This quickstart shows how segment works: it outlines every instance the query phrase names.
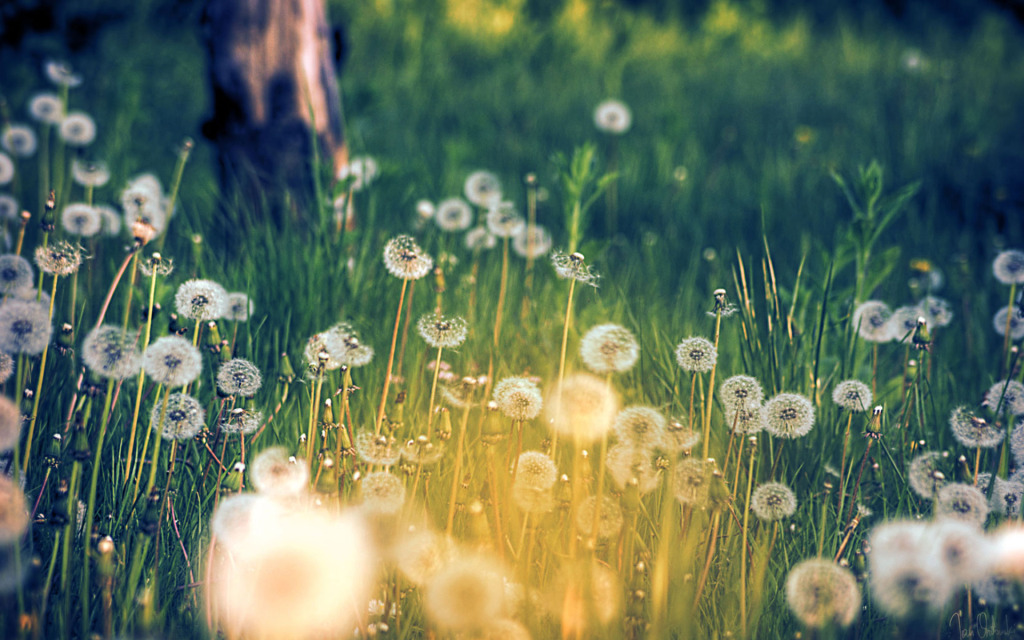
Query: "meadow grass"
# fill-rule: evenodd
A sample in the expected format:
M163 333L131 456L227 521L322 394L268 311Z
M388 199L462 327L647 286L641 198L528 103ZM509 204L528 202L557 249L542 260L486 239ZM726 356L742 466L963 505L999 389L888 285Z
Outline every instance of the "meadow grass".
M66 147L52 129L44 149L18 161L8 191L32 216L5 220L13 252L27 257L64 239L83 245L88 258L74 276L33 275L32 285L52 296L53 337L31 355L15 346L6 391L27 418L5 468L22 486L26 509L9 500L0 513L32 513L31 528L4 539L4 576L14 575L0 613L4 636L333 637L339 635L513 637L520 624L532 637L899 636L951 634L950 615L966 627L984 612L1007 635L1020 632L1014 583L993 590L987 564L1000 526L1020 515L1000 508L1001 482L1013 481L1018 461L1008 445L972 446L948 427L954 407L977 411L973 428L1014 429L1010 379L1021 380L1018 356L994 329L992 316L1021 289L998 281L990 265L1000 250L1024 247L1014 160L1021 134L1014 111L1024 88L1019 31L999 15L984 15L969 32L935 26L918 39L872 17L819 31L798 16L783 23L722 1L695 23L656 20L641 10L571 1L547 20L480 0L446 3L338 3L332 10L348 25L352 46L342 79L350 146L380 163L380 176L349 194L357 225L336 225L333 199L348 187L321 173L319 207L301 224L267 224L263 203L220 201L208 144L176 152L204 111L201 52L193 36L180 30L150 33L161 6L145 7L103 33L90 54L70 61L86 82L69 90L68 106L95 115L100 136L85 152ZM911 489L911 462L923 451L948 451L924 483L973 485L988 471L988 538L969 538L984 571L963 580L946 561L929 556L886 583L863 549L873 527L891 520L931 520L934 500ZM552 233L554 247L531 264L503 247L473 249L415 209L462 193L465 177L481 167L500 177L504 198ZM166 188L145 192L175 214L161 234L75 237L60 223L61 205L87 198L110 203L142 171L153 171ZM101 323L127 328L128 346L100 350L109 365L176 331L203 353L195 379L163 383L158 368L100 377L84 338ZM786 579L798 562L818 557L851 567L865 598L787 607ZM7 118L26 123L28 97L49 87L32 55L55 48L42 38L12 58L3 88ZM176 302L182 284L197 277L249 295L255 308L248 320L203 319L194 294ZM636 362L617 371L585 362L579 348L589 329L619 323L636 337ZM940 295L877 344L859 337L866 324L855 308L871 298L895 307L917 304ZM439 270L402 280L386 262L385 247L398 234L411 234ZM255 397L218 393L217 370L230 357L247 358L263 372ZM435 309L467 320L466 341L440 348L421 339L416 321ZM205 411L194 437L164 441L152 432L191 418L167 410L173 391L193 395ZM606 97L622 98L632 110L633 127L619 138L594 129L592 109ZM774 480L795 492L795 509L777 521L762 518L757 489ZM67 178L72 157L107 160L111 181L89 192ZM734 405L722 382L741 373L757 379L769 404ZM853 411L832 397L837 384L851 378L870 386L874 401ZM676 346L692 335L714 343L713 368L694 365ZM814 417L809 433L785 412L783 393L801 395ZM517 465L519 451L550 452L557 473ZM737 409L764 412L770 431L734 435L745 418ZM227 518L236 507L270 533L262 536ZM639 422L616 410L638 405L661 417ZM235 495L257 496L260 512L241 506ZM277 444L284 457L257 456ZM691 431L703 441L676 446ZM489 207L473 205L478 225ZM927 534L907 534L922 549Z

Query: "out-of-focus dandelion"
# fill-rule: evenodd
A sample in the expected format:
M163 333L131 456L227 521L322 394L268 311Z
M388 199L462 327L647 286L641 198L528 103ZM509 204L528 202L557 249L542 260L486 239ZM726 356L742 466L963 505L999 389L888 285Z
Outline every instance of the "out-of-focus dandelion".
M667 421L663 414L653 407L641 406L632 406L624 409L616 415L613 425L613 431L619 442L625 443L637 449L646 450L666 446L666 439Z
M997 334L1003 336L1009 335L1010 340L1021 340L1024 336L1024 316L1018 310L1017 305L1010 307L1003 307L997 311L992 320L993 326ZM1009 334L1007 334L1007 327L1009 327Z
M852 322L860 337L867 341L877 343L890 341L893 337L890 331L891 326L889 322L892 316L892 311L888 305L883 302L875 300L869 300L859 305L855 310L852 317Z
M614 372L621 373L627 371L633 367L639 358L639 346L631 331L620 325L608 323L594 326L584 335L581 341L580 352L581 358L585 366L591 371L597 374L604 374Z
M64 117L64 106L62 101L59 96L53 93L44 92L36 94L29 99L28 106L29 115L34 119L40 122L51 125L59 124Z
M34 271L29 261L21 256L13 254L0 255L0 293L7 295L20 289L32 287L34 282Z
M440 568L426 583L423 603L427 614L435 624L444 629L455 631L469 631L485 627L500 616L504 603L503 571L495 562L486 557L478 556L464 556L455 558L445 566Z
M631 127L632 121L632 113L628 106L620 100L609 99L599 103L594 112L594 124L601 132L617 135L625 134Z
M325 513L312 511L291 513L279 518L260 518L260 526L254 527L228 548L229 558L223 558L211 568L214 606L221 627L229 636L285 639L337 636L350 632L367 599L373 579L374 554L364 524L351 516L331 516Z
M52 60L47 60L44 64L44 73L50 81L59 86L69 88L73 88L81 85L82 81L81 75L75 72L69 63L64 61Z
M989 512L988 502L982 492L977 488L966 484L952 483L946 485L939 490L935 500L935 518L949 518L975 524L980 527L984 524Z
M244 322L248 321L254 310L254 304L248 295L243 292L233 292L227 294L225 305L224 318L236 322Z
M9 544L18 540L28 529L30 518L24 493L10 477L4 474L0 474L0 544Z
M13 354L22 353L29 355L39 355L49 343L53 330L47 305L33 301L9 300L0 306L0 350Z
M581 501L576 510L575 517L576 528L583 536L594 537L599 540L608 539L618 534L622 527L624 520L619 501L607 495L603 495L598 502L598 496L590 496Z
M842 628L848 627L857 619L861 604L861 594L855 577L852 572L828 560L817 558L812 558L800 562L791 569L786 580L786 601L794 615L807 627L817 629L835 625Z
M376 435L369 431L363 431L356 436L354 446L356 454L361 461L367 464L374 465L389 466L397 463L401 455L401 450L394 437L383 435Z
M460 198L451 198L440 202L437 206L433 217L438 227L445 231L454 232L463 231L467 229L471 226L473 219L473 210L465 201Z
M945 456L942 452L934 451L925 451L916 456L911 462L907 475L907 479L910 486L917 494L923 498L931 500L946 483L946 477L942 470Z
M485 220L488 231L496 237L506 239L513 238L526 227L526 222L511 202L498 202L487 210Z
M553 241L550 233L544 227L536 225L522 227L524 228L512 238L512 248L518 255L524 258L533 260L545 256L550 252L553 245Z
M530 378L520 377L507 377L498 382L493 393L499 409L505 416L512 420L519 421L532 420L538 416L543 406L543 399L539 387Z
M309 484L309 466L299 462L283 447L278 446L267 448L254 457L247 469L251 483L256 490L262 494L277 497L287 497L302 494Z
M0 141L4 149L17 157L26 158L34 155L38 147L38 141L35 133L29 126L18 124L12 124L4 128Z
M101 187L109 182L111 175L108 167L105 162L97 161L86 161L75 159L72 163L72 176L75 181L82 186L88 188L94 188Z
M654 464L652 451L639 449L627 443L617 443L608 449L606 457L606 466L614 481L621 490L625 490L627 486L635 482L638 492L643 496L657 488L662 473Z
M1006 412L1014 416L1024 415L1024 384L1015 380L1004 380L994 383L985 394L982 405L994 413L999 414Z
M502 188L498 176L488 171L481 170L471 173L467 178L464 185L464 192L467 200L480 207L490 207L499 202L502 196Z
M83 342L81 352L83 361L93 373L102 377L115 380L121 380L137 374L141 366L141 359L137 345L138 337L136 333L124 330L121 326L105 324L90 331Z
M1003 284L1013 285L1024 284L1024 251L1013 249L1001 251L993 261L992 266L993 274L998 281Z
M968 408L962 406L954 409L951 413L949 420L949 424L954 437L963 445L972 448L992 448L997 446L1002 442L1005 435L1004 431L988 424L986 420Z
M23 418L20 408L12 401L5 396L0 396L0 452L14 449L19 443L22 428Z
M466 233L464 240L467 249L474 252L482 250L495 248L497 244L497 239L483 224L475 227Z
M677 500L682 503L702 506L708 501L713 465L707 461L691 458L680 461L675 465L672 489Z
M586 373L577 373L565 377L559 393L557 385L548 395L545 412L551 421L551 427L558 433L571 438L577 438L584 443L600 439L610 430L619 406L618 395L600 379Z
M0 185L4 185L8 184L13 180L16 171L14 161L7 154L0 152Z
M92 117L83 112L78 111L74 112L69 112L59 125L59 135L68 146L83 147L90 144L95 140L97 131L95 122Z
M0 196L0 221L13 221L18 219L20 215L20 212L18 200L9 194L3 193Z
M378 176L380 172L378 163L373 157L364 155L365 156L355 156L349 159L348 163L340 167L337 172L337 180L342 181L351 180L351 189L354 191L360 191L368 187Z

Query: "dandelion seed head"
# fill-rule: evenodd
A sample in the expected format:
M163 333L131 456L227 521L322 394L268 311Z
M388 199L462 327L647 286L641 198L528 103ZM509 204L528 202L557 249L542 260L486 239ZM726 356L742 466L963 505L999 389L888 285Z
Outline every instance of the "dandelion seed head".
M421 336L432 348L455 348L461 345L466 338L468 330L468 326L465 320L459 316L443 315L435 312L431 312L421 317L417 323L417 329Z
M249 320L254 311L254 304L248 295L243 292L233 292L227 294L225 305L224 319L239 322L245 322Z
M72 176L75 182L82 186L96 188L104 186L109 182L111 175L108 167L106 163L99 161L85 161L75 158L72 163Z
M938 328L947 326L951 323L954 316L952 306L948 300L932 295L928 295L918 305L921 314L925 319L928 326L932 328Z
M456 549L451 539L431 530L418 528L405 533L397 540L390 550L390 558L406 578L415 585L422 586L440 570L449 564L456 556Z
M41 303L11 299L0 305L0 350L11 354L24 353L28 355L39 355L49 343L53 329L49 317L48 305Z
M47 60L44 64L44 73L51 82L59 86L70 88L78 87L82 82L82 78L80 74L75 73L70 64L64 61L52 60Z
M632 406L624 409L618 413L613 424L613 431L619 442L626 443L638 449L652 449L656 447L664 447L667 443L667 420L656 408L644 406Z
M565 279L572 279L583 284L587 284L592 286L597 287L597 282L600 276L586 263L583 254L576 252L570 254L560 251L556 251L551 254L552 263L558 277Z
M851 379L840 382L834 389L832 396L833 401L841 407L850 411L861 412L869 410L872 405L873 396L870 387L864 383L855 379Z
M10 124L4 130L0 142L5 150L17 157L26 158L34 155L38 147L38 141L34 130L25 125L19 124Z
M606 456L606 465L609 473L618 487L623 490L634 481L640 494L645 495L657 488L662 473L654 465L652 451L638 449L627 443L620 442L608 448Z
M848 570L831 561L820 558L811 558L798 563L790 570L786 580L786 601L794 615L807 627L818 629L833 625L843 628L850 626L858 617L862 599L856 577Z
M243 435L247 435L253 433L259 429L263 421L263 412L236 407L236 408L226 413L222 419L220 425L220 429L226 433L237 433Z
M0 352L0 385L4 384L14 374L14 360L12 356L5 352Z
M449 198L438 203L433 218L438 227L445 231L452 232L464 231L470 227L473 221L473 211L470 205L460 198Z
M381 434L377 435L370 431L363 431L356 435L354 446L356 454L361 461L367 464L389 466L397 463L401 455L401 450L394 438Z
M425 252L419 246L411 236L405 235L398 235L390 240L386 245L384 251L384 263L388 271L397 278L407 280L417 280L427 275L433 267L433 259Z
M918 320L921 316L921 310L915 305L913 306L903 306L894 310L892 315L889 320L889 331L890 339L894 341L902 341L910 337L918 325Z
M666 427L666 444L668 449L677 453L690 450L701 440L701 432L697 429L683 424L681 420L673 420L669 421Z
M1007 317L1009 316L1010 339L1015 341L1024 338L1024 317L1020 314L1015 305L1011 310L1009 307L1003 306L993 317L992 324L997 334L1005 337L1007 328Z
M16 171L14 161L7 154L0 152L0 185L4 185L8 184L13 180Z
M378 176L380 172L378 163L372 156L355 156L349 159L348 163L340 167L337 172L337 179L340 181L351 180L351 186L353 191L361 191L370 185Z
M992 268L994 276L1000 283L1007 284L1024 284L1024 251L1013 249L1000 252L993 261Z
M702 337L689 337L680 342L675 351L677 363L684 371L699 373L706 373L713 369L717 360L717 350L713 343Z
M803 436L810 432L814 425L815 419L815 413L813 405L810 400L800 394L790 393L780 393L767 401L761 411L764 429L776 437L792 439Z
M8 476L0 473L0 544L8 544L15 543L27 530L30 523L30 517L24 493L18 485Z
M990 507L992 511L999 513L1001 517L1008 519L1021 519L1021 502L1024 495L1024 484L1011 480L995 477L994 485L990 499Z
M959 406L950 413L949 424L952 432L957 441L967 447L974 448L992 448L998 446L1002 441L1005 434L1002 430L991 425L974 411L964 406Z
M46 92L36 94L29 100L28 107L28 111L31 117L37 121L52 125L59 124L64 117L64 106L63 102L57 94Z
M443 443L429 440L425 435L421 435L414 439L407 440L401 450L402 458L411 464L418 465L427 466L435 464L440 461L444 453L444 447Z
M19 203L12 195L4 193L0 193L0 220L7 221L14 221L18 219L20 215Z
M213 281L204 279L193 279L185 282L179 286L175 296L175 304L177 313L182 317L201 321L215 320L224 316L226 304L227 293L223 286Z
M555 506L555 500L552 488L539 488L520 481L518 475L511 489L511 497L514 504L525 513L538 514L547 513L553 510Z
M205 411L198 401L190 395L182 393L175 393L168 396L165 414L162 401L155 404L150 415L150 425L151 429L161 434L164 439L182 441L189 440L199 433L205 425ZM163 419L161 427L161 417L163 413Z
M870 300L859 305L855 310L852 317L853 326L857 329L859 337L870 342L887 342L893 339L890 322L892 311L888 305L880 301Z
M513 238L523 230L527 224L511 202L496 202L487 211L485 220L488 231L496 237L501 238Z
M189 340L177 335L168 335L157 339L147 348L142 357L142 366L148 376L157 382L169 388L184 386L194 381L202 371L202 355L198 348Z
M987 573L991 553L990 544L981 530L971 524L955 520L947 519L928 524L922 552L929 562L935 562L946 568L953 582L961 584L975 582Z
M124 213L125 225L131 228L141 223L150 227L154 236L162 234L167 229L168 216L163 206L163 199L159 184L154 188L146 182L132 182L121 194L120 203Z
M947 518L975 524L979 527L983 526L989 512L989 506L984 494L976 487L960 483L950 483L941 488L938 492L935 501L935 519Z
M560 434L567 437L578 438L580 442L588 443L600 438L610 430L619 407L618 395L599 378L584 372L565 376L560 392L556 384L547 395L546 416L551 420L551 427Z
M524 228L512 238L512 248L519 256L529 259L535 259L543 257L551 251L553 244L552 236L547 229L540 225L524 226Z
M59 135L67 145L77 147L83 147L92 143L96 137L96 124L92 117L85 113L80 111L69 112L61 122L59 126Z
M707 461L692 458L679 461L674 468L673 487L674 495L680 503L702 506L708 501L710 484L712 476L713 465Z
M102 220L96 208L83 202L77 202L66 206L60 214L60 225L73 236L80 236L84 238L91 238L99 232L99 228L102 224Z
M627 371L633 367L639 358L639 346L631 331L620 325L608 323L594 326L584 335L581 341L580 352L581 358L585 366L591 371L597 374L604 374L614 372L621 373Z
M222 393L228 396L236 396L251 397L255 395L261 387L263 382L262 375L258 367L248 360L240 358L233 358L220 365L216 380L218 388Z
M976 581L972 586L973 595L988 606L1018 606L1021 598L1019 593L1020 585L1019 580L1012 576L1007 576L1000 573L992 573Z
M760 408L764 398L763 388L756 378L746 375L735 375L728 378L721 384L719 395L727 411L738 409L747 409Z
M775 521L792 516L795 512L797 505L796 497L793 491L787 485L777 482L766 482L757 487L751 497L751 509L758 518L765 521Z
M543 398L538 385L528 378L522 377L507 377L498 382L494 389L493 396L498 405L499 409L507 418L517 421L532 420L538 416L543 406Z
M923 498L931 500L935 495L946 483L945 476L941 471L944 466L943 462L945 458L941 452L935 451L926 451L916 456L910 463L907 475L907 479L913 491Z
M438 627L455 631L467 631L485 627L494 620L499 618L504 606L505 593L501 567L487 557L464 556L455 558L439 570L426 582L423 603L427 614Z
M483 225L479 225L467 232L464 238L466 248L471 251L475 251L494 248L497 243L496 237Z
M217 625L232 637L289 638L340 637L356 623L357 613L354 604L368 600L373 579L374 554L365 525L352 515L332 516L322 511L294 511L278 519L260 518L261 523L228 550L230 557L216 557L211 570L213 609L218 617Z
M624 102L613 99L607 99L598 104L594 112L594 123L597 129L605 133L620 135L626 133L632 126L632 114L630 109Z
M550 489L558 479L558 468L550 456L539 451L527 451L519 455L515 482L529 488L540 489Z
M606 495L602 495L599 503L597 496L589 496L582 501L576 509L575 522L577 530L584 536L593 536L600 540L605 540L617 535L622 528L624 519L618 500ZM595 516L597 520L595 531Z
M870 589L875 605L889 615L901 619L924 614L934 614L943 610L956 589L943 565L935 563L927 564L921 561L921 553L916 549L911 553L900 556L887 556L884 561L874 554L870 555Z
M137 345L138 336L134 332L126 331L119 325L104 324L90 331L83 342L81 351L83 361L93 373L102 377L117 380L128 378L138 373L142 364Z
M489 207L499 202L502 196L502 188L498 176L488 171L481 170L471 173L466 180L464 186L464 192L467 200L480 207Z
M1006 412L1014 416L1024 415L1024 384L1015 380L1002 380L992 385L986 393L982 405L997 414Z
M21 289L33 287L34 282L34 271L30 262L22 256L13 254L0 255L0 293L7 295Z
M262 494L277 497L285 497L298 495L304 492L309 484L309 466L303 462L298 461L283 447L278 446L265 449L255 456L247 469L250 481L255 489Z
M1024 468L1024 419L1021 419L1015 426L1011 432L1009 440L1009 447L1012 455L1019 468Z
M81 247L65 240L61 240L45 245L37 246L34 252L34 259L36 264L43 272L62 277L72 275L77 272L83 261L83 251Z

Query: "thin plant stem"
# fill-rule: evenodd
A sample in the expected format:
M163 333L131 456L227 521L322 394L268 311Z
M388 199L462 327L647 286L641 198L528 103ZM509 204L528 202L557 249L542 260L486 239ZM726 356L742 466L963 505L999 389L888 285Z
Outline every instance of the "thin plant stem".
M715 377L717 368L717 357L710 373L708 391L704 413L703 448L703 457L707 460L709 453L709 447L711 414L713 401ZM717 352L719 344L720 330L722 313L721 308L716 306L716 316L714 340L714 345Z
M40 402L49 349L49 342L44 348L41 358L40 364L40 368L33 400L33 406L30 419L22 468L22 474L27 476L33 441L39 413ZM56 296L56 292L58 276L54 275L51 290L50 316L52 320L53 301Z
M555 403L555 409L556 413L555 420L556 426L561 419L562 405L562 389L564 380L568 335L571 324L572 310L572 304L576 281L575 279L570 279L570 282L565 315L560 354ZM551 454L552 458L557 460L556 456L558 441L558 432L556 428L553 436Z
M377 412L375 424L375 436L379 436L385 409L390 383L399 327L406 291L409 281L408 279L403 279L390 349L389 356L380 404Z
M82 575L80 596L82 611L81 630L83 638L87 637L91 623L89 598L90 594L90 571L91 533L95 515L96 497L104 440L109 422L115 379L108 378L99 432L95 449L89 489L85 522L83 533L84 537Z
M756 458L756 439L751 437L751 446L746 494L743 518L742 541L740 551L741 583L740 594L741 637L747 638L747 609L746 604L747 586L747 557L746 552L749 529L749 520L750 506Z
M432 434L432 423L434 412L434 405L436 397L436 392L440 368L442 352L442 347L438 347L437 354L434 364L434 369L428 408L427 422L427 439L431 438Z
M445 530L447 535L452 535L455 514L458 486L461 478L465 447L465 442L471 404L467 399L466 405L463 409L462 417L460 421L455 463L453 470L453 475L452 486L449 498L449 507L446 522Z
M125 483L129 481L131 469L133 464L133 455L145 379L145 369L140 369L130 431L125 470ZM149 344L153 319L153 307L155 299L155 290L157 270L154 266L150 281L147 319L145 325L143 347L146 348Z

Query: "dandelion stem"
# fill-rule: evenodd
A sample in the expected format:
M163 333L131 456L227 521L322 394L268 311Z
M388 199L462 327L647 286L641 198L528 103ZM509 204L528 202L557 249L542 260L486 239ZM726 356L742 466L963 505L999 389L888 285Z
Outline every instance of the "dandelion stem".
M846 473L845 461L848 449L851 428L852 424L853 412L849 410L847 424L844 433L842 454L841 459L839 483L838 487L839 499L837 514L841 515L843 511L845 497L846 477Z
M1016 282L1010 284L1010 290L1004 332L1004 343L1003 347L1004 359L1004 369L1006 377L1010 377L1012 372L1010 368L1011 353L1010 349L1011 339L1011 321L1014 314L1016 287Z
M703 440L703 456L706 460L709 454L709 447L711 414L713 401L715 377L717 368L717 358L712 366L709 379L708 395L705 401ZM717 353L719 343L722 309L716 305L716 318L714 340L714 345Z
M376 416L375 429L375 435L380 435L380 432L390 385L392 369L396 346L399 326L407 287L409 282L409 279L403 279L397 313L396 316L386 372L381 400Z
M576 281L574 278L569 280L569 287L560 353L558 376L555 404L555 420L556 424L560 421L562 409L562 389L564 381L565 365L569 329L571 325L572 305ZM556 456L558 440L558 431L556 430L553 436L551 455L553 459L557 460Z
M751 438L752 447L750 453L747 487L743 518L742 542L740 552L741 581L740 598L741 630L741 637L747 638L747 609L746 605L747 583L747 557L746 552L749 528L749 515L755 464L756 460L756 438Z
M437 354L434 364L434 369L429 403L428 407L427 424L427 439L431 438L432 434L432 423L434 412L434 405L436 397L436 392L441 362L442 347L438 347Z
M26 442L25 454L22 467L22 474L27 477L28 468L35 431L39 413L39 408L49 348L49 343L44 348L41 358L40 364L40 368L33 400L33 408L31 414ZM56 295L58 276L54 275L51 290L50 318L52 318L53 300Z
M453 470L453 479L449 502L449 507L446 522L446 534L451 535L452 533L456 506L458 487L461 478L467 428L471 403L468 398L460 422L455 462Z
M115 380L108 378L99 432L95 449L88 496L86 516L84 529L82 577L80 595L82 611L81 629L83 638L88 637L88 633L91 623L89 598L90 594L90 571L91 533L95 515L96 497L104 439L109 421Z
M129 481L133 460L134 447L145 379L145 369L140 369L129 437L128 449L126 457L125 482ZM148 347L151 336L153 317L153 309L155 298L155 289L157 270L154 266L151 276L146 323L144 333L143 348Z

